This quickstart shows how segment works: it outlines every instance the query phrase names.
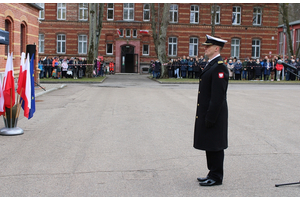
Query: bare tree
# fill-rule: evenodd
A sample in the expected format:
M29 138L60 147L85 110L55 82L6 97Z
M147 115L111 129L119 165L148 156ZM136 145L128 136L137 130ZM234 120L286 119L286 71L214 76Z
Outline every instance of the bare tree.
M103 17L104 3L99 3L101 4L95 3L89 3L89 39L88 56L87 63L89 64L93 64L98 55L98 51L100 36L101 34ZM87 68L86 72L87 76L92 77L93 66L88 65Z
M170 18L169 15L171 3L164 3L161 19L160 16L155 11L154 3L151 3L151 8L152 18L151 25L155 47L155 50L157 54L159 61L163 64L168 62L168 60L166 52L166 46L167 30ZM163 78L167 76L167 67L166 65L162 65L161 72L161 78ZM157 32L157 26L159 23L159 29ZM160 10L160 5L157 11L158 13Z

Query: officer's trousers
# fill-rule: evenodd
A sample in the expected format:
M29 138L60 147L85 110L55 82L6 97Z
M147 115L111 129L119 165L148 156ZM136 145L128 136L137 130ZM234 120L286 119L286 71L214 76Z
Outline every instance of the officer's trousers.
M224 154L224 150L220 150L222 151L206 151L207 167L209 171L208 175L207 176L216 181L222 183L223 177L223 172Z

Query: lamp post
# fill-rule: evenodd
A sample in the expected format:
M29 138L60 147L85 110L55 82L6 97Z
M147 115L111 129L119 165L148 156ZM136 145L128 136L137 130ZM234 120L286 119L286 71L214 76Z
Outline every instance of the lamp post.
M284 24L283 29L283 35L284 33L283 42L283 62L285 62L285 37L287 28ZM284 80L284 68L283 66L282 73L282 80Z

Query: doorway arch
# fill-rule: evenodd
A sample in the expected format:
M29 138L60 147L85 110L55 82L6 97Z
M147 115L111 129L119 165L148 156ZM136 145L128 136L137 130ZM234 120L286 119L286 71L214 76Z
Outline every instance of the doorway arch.
M138 73L138 54L135 54L135 46L129 44L125 44L125 45L120 46L121 50L121 73Z

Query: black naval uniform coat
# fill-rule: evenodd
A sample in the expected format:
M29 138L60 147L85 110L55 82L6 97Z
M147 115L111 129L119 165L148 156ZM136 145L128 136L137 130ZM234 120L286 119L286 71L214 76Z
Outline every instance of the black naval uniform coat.
M200 75L198 97L196 114L194 134L194 148L201 150L210 151L218 151L226 149L228 146L228 139L227 135L228 129L228 119L227 96L227 89L228 85L229 73L227 67L223 63L221 56L218 56L207 65ZM205 121L206 120L214 124L214 126L210 128L206 128Z

